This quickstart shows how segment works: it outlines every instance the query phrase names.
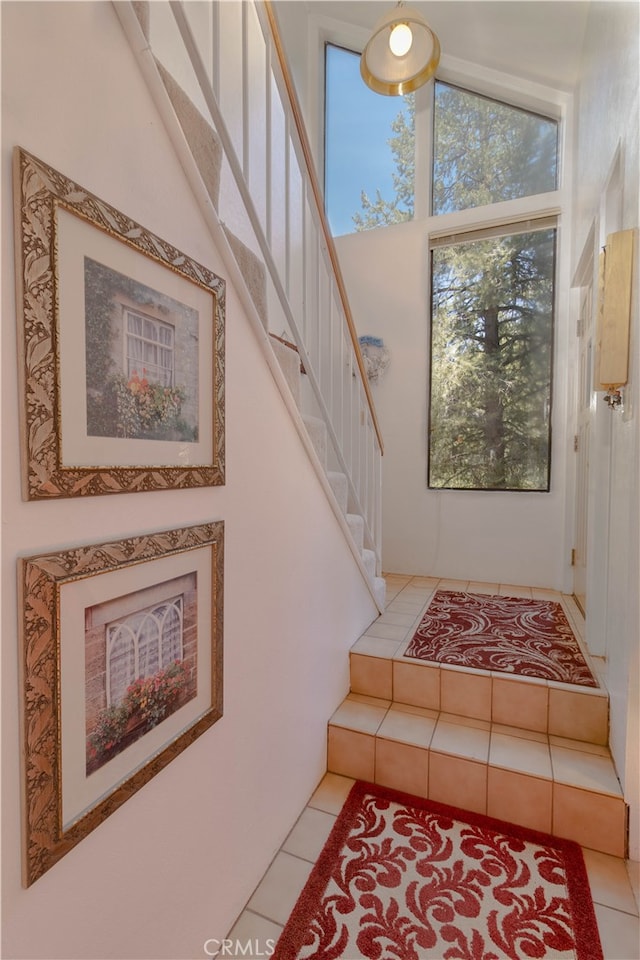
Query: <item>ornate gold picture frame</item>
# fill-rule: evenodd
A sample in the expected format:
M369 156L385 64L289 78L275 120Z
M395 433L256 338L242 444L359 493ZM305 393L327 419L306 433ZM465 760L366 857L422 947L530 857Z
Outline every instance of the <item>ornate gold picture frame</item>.
M224 374L225 280L30 154L17 147L14 152L14 179L18 333L22 398L23 490L25 499L33 500L219 485L224 483Z
M20 585L24 782L24 883L28 887L221 717L223 708L223 607L224 523L219 521L20 559Z

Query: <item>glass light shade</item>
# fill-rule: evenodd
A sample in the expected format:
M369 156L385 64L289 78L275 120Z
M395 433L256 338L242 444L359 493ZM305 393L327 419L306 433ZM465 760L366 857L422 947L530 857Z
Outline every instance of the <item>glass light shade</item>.
M413 39L412 31L408 24L404 23L398 23L391 30L389 38L389 46L393 54L397 57L405 56L409 51L411 47Z
M437 37L421 14L413 8L400 5L388 10L377 22L360 60L360 72L365 83L376 92L390 96L406 94L420 87L434 75L440 59L440 45ZM390 39L393 29L400 24L408 26L412 35L412 42L405 55L395 55L390 46Z

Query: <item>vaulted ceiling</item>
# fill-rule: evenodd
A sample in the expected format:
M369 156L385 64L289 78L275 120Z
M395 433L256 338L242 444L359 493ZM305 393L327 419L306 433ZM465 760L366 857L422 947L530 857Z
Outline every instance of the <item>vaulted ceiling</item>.
M411 6L419 10L439 36L443 54L463 59L568 91L574 88L577 80L588 9L592 4L585 0L462 0L409 0ZM378 17L394 4L394 0L307 0L306 5L309 14L316 14L371 29ZM598 1L607 5L606 0Z

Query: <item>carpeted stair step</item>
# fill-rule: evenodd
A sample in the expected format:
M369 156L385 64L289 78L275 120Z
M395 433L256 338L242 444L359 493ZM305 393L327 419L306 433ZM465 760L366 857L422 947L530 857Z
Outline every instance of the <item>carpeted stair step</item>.
M346 520L357 548L361 551L364 549L364 520L359 514L346 514Z
M347 514L348 498L348 480L344 473L329 471L327 477L329 483L343 514Z
M300 360L299 354L295 345L291 344L284 340L271 334L270 337L270 342L298 408L300 410L301 402L301 383Z
M268 325L268 314L266 284L266 267L260 258L234 234L226 226L222 225L235 259L242 274L253 303L265 329Z
M326 468L327 458L327 430L324 421L319 418L306 415L303 415L303 420L312 443L318 457L323 466Z
M379 609L384 611L386 599L386 580L382 577L375 577L374 582L374 592L376 601Z
M375 580L376 576L376 556L374 552L365 548L362 552L362 557L364 565L371 580Z
M376 783L569 839L600 852L619 857L626 856L627 811L611 757L606 747L459 716L353 693L348 696L330 720L328 730L328 772Z

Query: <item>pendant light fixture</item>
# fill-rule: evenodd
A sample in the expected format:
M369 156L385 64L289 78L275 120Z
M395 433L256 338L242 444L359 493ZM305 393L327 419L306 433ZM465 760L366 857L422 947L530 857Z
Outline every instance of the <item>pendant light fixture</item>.
M440 42L422 15L414 8L405 5L402 1L386 13L377 21L360 61L360 69L363 80L375 92L390 96L403 95L416 89L425 83L434 75L440 60Z

